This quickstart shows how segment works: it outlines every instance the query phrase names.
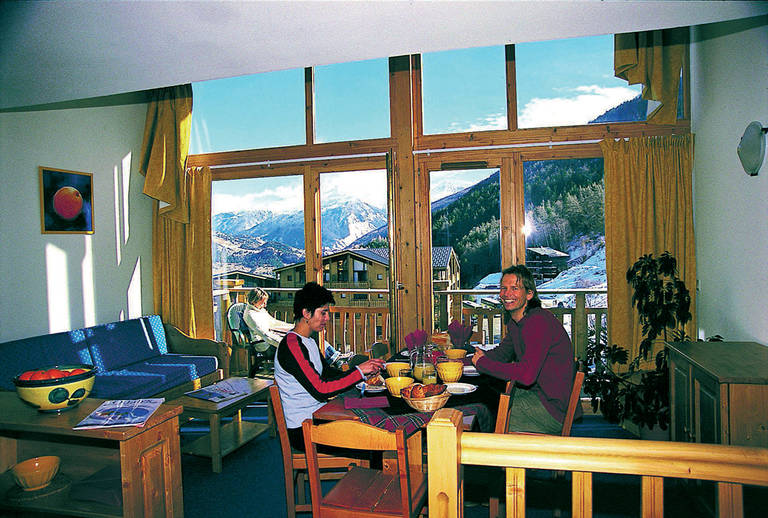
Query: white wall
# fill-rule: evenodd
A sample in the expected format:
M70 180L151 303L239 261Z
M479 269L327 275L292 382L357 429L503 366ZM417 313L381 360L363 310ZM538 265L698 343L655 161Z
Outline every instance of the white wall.
M756 120L768 127L768 16L755 19L703 26L693 31L692 60L692 120L695 143L694 181L697 272L700 283L698 298L698 318L700 338L718 334L731 341L755 341L768 345L768 311L765 304L768 299L768 164L764 163L757 177L746 176L735 152L747 123Z
M0 342L114 321L152 312L151 241L151 200L142 194L143 178L138 172L138 162L147 104L130 104L4 113L0 113ZM38 166L93 173L94 234L41 234Z

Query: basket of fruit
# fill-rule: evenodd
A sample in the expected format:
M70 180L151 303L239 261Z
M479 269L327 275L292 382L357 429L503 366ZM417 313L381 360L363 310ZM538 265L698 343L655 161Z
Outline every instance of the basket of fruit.
M446 404L450 394L446 389L446 385L442 384L432 384L424 385L416 383L401 390L401 395L408 405L415 410L424 412L437 410L441 408Z
M76 364L29 370L20 374L13 379L19 397L25 402L41 411L52 411L56 412L75 407L91 393L95 378L95 370L92 365Z

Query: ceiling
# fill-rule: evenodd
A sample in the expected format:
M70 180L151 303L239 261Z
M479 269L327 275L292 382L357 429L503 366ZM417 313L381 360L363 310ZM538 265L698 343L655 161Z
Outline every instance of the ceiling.
M420 0L336 1L57 1L41 2L0 2L0 109L11 109L132 92L185 83L261 72L433 51L702 24L768 14L768 2L587 0L555 1L424 1Z

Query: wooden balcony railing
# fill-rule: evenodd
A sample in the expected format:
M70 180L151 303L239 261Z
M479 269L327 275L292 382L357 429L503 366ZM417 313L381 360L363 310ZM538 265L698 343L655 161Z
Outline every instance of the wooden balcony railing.
M334 317L328 328L326 339L340 350L361 353L367 350L374 341L390 342L390 321L387 291L378 289L330 289L334 292L367 294L372 300L355 300L336 298L338 303L330 308ZM480 342L492 342L500 340L505 330L502 307L468 307L462 302L476 296L498 296L497 290L436 290L435 327L444 331L452 320L459 320L472 325ZM561 294L573 294L575 298L575 307L548 307L563 324L571 337L577 357L583 357L589 335L593 333L599 340L606 325L607 307L587 307L587 296L605 294L605 289L574 289L570 290L540 290L540 295ZM217 338L229 342L230 338L226 321L226 311L232 303L245 300L245 295L251 288L230 288L214 292L214 304ZM274 304L270 303L267 308L274 317L288 322L292 321L292 307L289 301L281 301ZM298 288L264 288L267 292L282 293L294 293ZM379 299L378 294L384 294L385 298Z
M572 518L591 518L593 500L592 473L605 473L641 476L640 516L648 518L662 518L664 514L664 478L674 478L713 481L717 483L718 517L739 518L743 516L743 484L768 486L768 449L693 443L566 437L538 435L481 433L463 432L461 411L446 408L437 411L427 426L428 478L428 507L431 515L449 518L461 518L463 514L463 465L492 466L505 468L506 517L524 518L526 508L525 469L572 471Z

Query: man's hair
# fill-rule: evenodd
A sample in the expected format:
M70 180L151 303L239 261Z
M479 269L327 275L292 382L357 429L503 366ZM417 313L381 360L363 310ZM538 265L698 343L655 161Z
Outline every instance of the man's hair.
M522 283L524 289L533 293L533 297L528 301L527 308L528 309L541 307L541 303L533 276L529 269L524 265L514 265L507 268L502 271L502 277L509 274L515 275Z
M327 304L335 304L334 297L330 291L315 282L308 282L300 290L296 292L293 305L294 317L294 321L299 320L303 315L302 311L306 309L312 314L318 308Z
M268 298L269 296L267 292L259 287L255 287L249 292L247 296L247 300L249 304L254 304L259 301L264 297Z

